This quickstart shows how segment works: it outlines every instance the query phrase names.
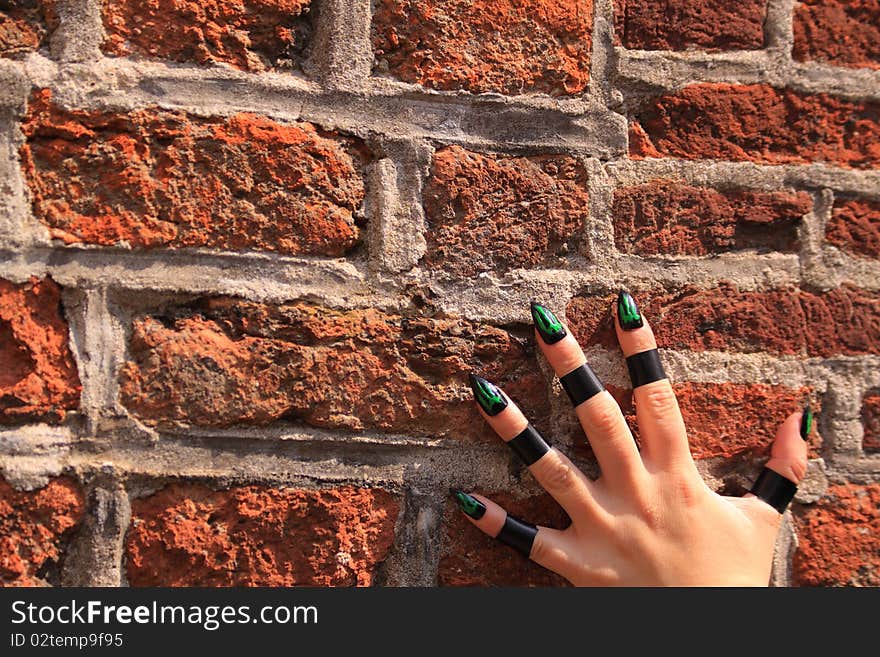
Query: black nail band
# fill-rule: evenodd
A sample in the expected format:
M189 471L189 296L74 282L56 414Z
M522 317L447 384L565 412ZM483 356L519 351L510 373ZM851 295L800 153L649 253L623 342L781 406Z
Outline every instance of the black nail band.
M588 365L584 364L560 378L560 383L568 395L573 405L577 406L605 389L602 384Z
M793 482L765 466L752 487L750 492L767 503L780 513L784 513L787 507L793 498L797 490L797 485Z
M496 538L507 545L515 549L527 557L529 557L535 537L537 533L537 527L531 523L525 522L513 517L508 514L506 518L503 526Z
M626 358L627 365L633 389L637 388L643 385L667 378L660 360L657 349L650 350L634 354Z
M512 449L528 467L537 461L550 450L550 445L532 425L528 424L526 428L511 440L507 441L507 445Z

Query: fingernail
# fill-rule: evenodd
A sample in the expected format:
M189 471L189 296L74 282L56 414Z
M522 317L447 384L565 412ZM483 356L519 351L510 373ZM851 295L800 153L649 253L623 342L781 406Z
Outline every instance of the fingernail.
M633 297L626 290L621 290L618 295L617 302L617 310L618 320L622 329L627 331L637 329L643 327L643 320L636 303Z
M474 519L479 519L483 517L486 511L486 506L476 498L460 490L453 490L454 497L459 507L465 514Z
M812 409L810 404L808 401L802 412L802 416L800 424L800 435L803 440L808 440L809 435L811 432L814 418Z
M471 388L475 399L482 409L490 416L496 415L505 409L508 405L507 401L499 388L492 383L483 378L470 373L469 375Z
M531 313L534 323L543 341L547 344L553 344L563 339L566 335L566 330L556 316L546 307L536 302L532 301L530 305Z

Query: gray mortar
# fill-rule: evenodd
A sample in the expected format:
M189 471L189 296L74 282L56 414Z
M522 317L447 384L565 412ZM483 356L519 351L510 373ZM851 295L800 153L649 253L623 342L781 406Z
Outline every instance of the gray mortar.
M59 0L62 27L51 36L49 47L20 61L0 60L0 213L0 276L15 281L48 274L65 288L63 300L83 390L80 410L62 428L39 424L0 430L0 470L14 486L33 490L62 472L81 480L87 493L87 518L70 540L61 583L126 585L122 552L132 499L150 494L173 480L198 480L217 487L254 483L312 488L348 483L384 487L403 496L393 549L379 571L379 582L394 585L436 585L449 486L539 493L539 488L503 445L363 432L332 431L291 424L214 430L181 426L172 431L143 426L118 403L117 373L126 356L131 317L203 294L225 294L266 302L306 299L338 308L376 307L390 312L415 313L414 294L420 294L435 311L529 330L528 301L536 298L561 311L575 293L611 293L621 286L712 286L721 278L751 291L791 285L822 289L846 283L880 290L880 263L850 257L821 242L835 197L880 197L880 172L839 169L824 164L769 166L747 163L675 160L627 160L627 112L650 95L702 81L757 83L880 101L880 72L792 62L791 0L769 0L765 50L718 54L629 51L612 45L612 0L595 1L591 83L586 95L574 98L436 92L371 74L370 0L322 0L317 6L312 43L301 73L248 74L224 65L206 67L103 57L99 0ZM280 121L307 121L364 138L376 156L367 173L365 252L341 259L198 250L157 251L54 245L32 213L16 154L24 139L17 126L32 88L51 87L55 99L66 106L120 111L155 106L211 117L252 110ZM421 197L434 148L446 144L510 154L565 153L581 158L589 174L589 222L582 242L568 257L568 268L481 274L479 287L418 266L427 247ZM609 212L615 188L664 177L699 185L765 190L803 190L813 195L815 209L803 218L798 254L733 253L709 258L641 258L618 253ZM880 385L880 358L808 358L666 350L664 360L674 381L764 383L814 387L822 398L823 459L812 459L796 502L808 505L821 497L830 481L880 482L880 455L864 455L859 414L863 393ZM552 383L548 424L558 428L551 437L566 450L577 438L577 422L553 374L543 362L541 371ZM732 466L723 459L709 459L697 465L712 489L748 485L760 467L760 460ZM773 585L788 585L796 534L787 514L774 557ZM596 347L586 355L605 382L627 386L620 354ZM574 459L592 478L598 474L595 462Z

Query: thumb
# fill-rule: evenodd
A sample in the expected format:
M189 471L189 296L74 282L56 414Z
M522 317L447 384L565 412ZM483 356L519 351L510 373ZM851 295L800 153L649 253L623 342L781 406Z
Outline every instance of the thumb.
M765 466L797 484L802 480L806 473L807 467L807 454L808 446L806 441L812 426L812 412L809 405L802 411L796 412L787 417L778 430L771 448L771 457Z

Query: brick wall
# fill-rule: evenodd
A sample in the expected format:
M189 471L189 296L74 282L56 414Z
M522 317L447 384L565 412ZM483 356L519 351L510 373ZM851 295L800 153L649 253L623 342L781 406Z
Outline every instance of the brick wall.
M466 389L466 372L476 368L503 385L587 472L596 466L557 383L535 353L527 301L540 299L564 316L627 413L632 413L628 384L607 318L608 302L620 285L633 289L655 326L690 429L692 447L707 481L717 490L739 494L758 472L777 422L809 395L821 412L807 476L779 538L774 584L880 585L880 2L673 0L438 0L157 0L20 0L0 8L0 502L0 582L5 584L202 585L405 585L556 584L560 580L493 544L457 515L447 496L450 485L487 492L529 518L559 527L566 518L483 425Z

